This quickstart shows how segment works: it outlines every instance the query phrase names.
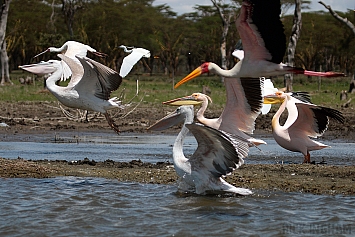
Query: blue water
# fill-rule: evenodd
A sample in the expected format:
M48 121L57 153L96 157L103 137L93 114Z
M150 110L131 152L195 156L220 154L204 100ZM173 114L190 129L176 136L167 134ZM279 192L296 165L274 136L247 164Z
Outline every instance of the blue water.
M268 192L256 189L254 195L246 197L224 196L207 196L185 195L176 193L177 187L173 185L164 185L129 183L124 183L113 180L94 178L63 177L46 179L1 179L0 186L0 236L7 236L238 236L355 236L355 197L349 196L331 196L296 193Z
M0 178L0 236L166 236L355 236L355 196L334 196L299 193L285 193L277 191L253 190L254 194L246 197L226 196L200 196L177 193L177 184L169 185L126 183L115 180L96 178L61 177L45 179L10 179ZM16 142L4 139L0 140L0 157L9 158L21 157L26 159L75 160L87 158L99 161L110 159L117 161L130 161L134 159L146 162L171 161L172 147L176 135L131 135L79 134L74 136L66 134L54 135L30 135L19 138ZM287 151L281 148L270 138L263 138L269 144L258 149L252 147L245 163L261 163L302 162L304 158L300 154ZM321 161L325 159L329 164L342 165L355 165L354 144L340 141L323 141L332 147L310 153L313 160ZM196 149L196 143L193 137L187 137L185 151L188 156Z
M7 158L15 158L19 157L27 159L40 160L44 159L53 160L81 160L85 158L97 161L103 161L108 159L116 161L128 161L141 159L144 162L150 162L154 163L159 162L171 161L172 155L172 148L176 135L154 135L146 134L130 135L100 134L79 134L72 136L65 134L58 134L54 135L33 135L27 138L23 141L8 141L5 139L0 140L0 157ZM249 156L245 161L246 164L272 164L285 162L288 163L303 163L303 154L291 152L282 148L270 137L262 138L268 145L260 145L259 149L255 148L250 148ZM311 152L311 160L318 162L326 161L330 165L355 165L354 143L340 141L330 141L320 141L332 147L316 151ZM195 150L197 145L193 136L189 136L185 139L184 150L186 156L191 155Z

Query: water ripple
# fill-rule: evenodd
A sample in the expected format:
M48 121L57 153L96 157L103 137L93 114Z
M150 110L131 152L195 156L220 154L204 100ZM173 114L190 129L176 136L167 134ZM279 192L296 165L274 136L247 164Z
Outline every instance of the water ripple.
M332 196L262 191L255 190L255 194L248 197L222 196L218 195L212 196L183 195L176 193L177 187L173 185L165 185L130 183L124 183L113 180L94 178L63 177L46 179L1 179L0 186L0 236L207 236L223 235L230 236L240 235L249 236L276 236L297 235L310 236L316 234L320 234L324 236L352 236L355 232L354 222L355 210L354 197L344 196Z

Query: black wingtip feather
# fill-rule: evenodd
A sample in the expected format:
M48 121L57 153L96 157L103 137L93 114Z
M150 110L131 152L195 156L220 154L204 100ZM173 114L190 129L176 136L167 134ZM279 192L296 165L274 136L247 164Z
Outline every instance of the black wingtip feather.
M292 92L291 96L303 102L308 103L312 103L311 100L311 98L308 92L298 91L296 92Z
M280 21L281 7L280 0L247 0L252 4L253 8L251 16L253 22L257 27L260 34L264 41L266 47L272 56L271 62L276 63L281 63L285 54L286 48L286 36L285 36L283 23Z
M262 107L263 101L262 93L263 85L264 80L257 78L241 78L240 80L247 100L252 112L257 113L259 113Z

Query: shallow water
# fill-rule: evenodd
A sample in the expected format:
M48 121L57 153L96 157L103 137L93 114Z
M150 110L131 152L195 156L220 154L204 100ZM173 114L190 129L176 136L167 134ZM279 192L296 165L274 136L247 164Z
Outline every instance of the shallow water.
M355 236L355 196L333 196L298 193L289 193L255 190L253 195L247 197L227 196L200 196L177 193L177 185L167 185L128 183L98 178L59 177L46 179L0 179L0 236L211 236L334 236ZM146 162L171 161L172 145L176 136L127 135L115 136L88 134L73 137L61 135L55 136L31 136L19 142L0 141L0 157L13 158L64 160L75 160L87 158L102 161L108 159L119 161L141 160ZM302 158L296 153L291 153L281 148L271 139L263 139L268 142L268 146L260 146L261 151L252 147L246 163L302 162ZM324 141L333 147L314 152L312 158L320 161L324 158L329 164L344 165L354 165L353 143ZM185 153L191 155L197 144L192 136L186 139Z
M122 135L94 134L90 133L73 135L64 133L64 134L33 136L22 141L13 142L3 139L0 143L0 157L7 158L15 158L19 157L27 159L40 160L44 159L53 160L81 160L85 158L97 161L103 161L108 159L116 161L123 161L140 160L144 162L150 162L154 163L159 162L171 161L172 155L172 148L176 135ZM250 148L249 156L245 161L246 164L264 164L287 163L299 163L303 162L303 154L291 152L282 148L270 137L263 137L262 139L267 142L267 145L262 145L257 148ZM311 152L311 160L318 162L324 161L331 165L355 165L354 143L345 142L338 140L334 141L320 141L332 147L316 151ZM197 145L193 136L189 136L185 139L184 150L186 156L191 155L195 150Z
M249 236L255 234L262 236L285 236L290 235L315 236L353 236L355 232L355 197L347 196L328 196L297 193L268 192L255 190L255 194L247 197L223 196L207 196L185 195L176 193L176 185L164 185L129 183L124 183L113 180L94 178L63 177L46 179L1 179L0 186L0 236L7 236L218 236Z

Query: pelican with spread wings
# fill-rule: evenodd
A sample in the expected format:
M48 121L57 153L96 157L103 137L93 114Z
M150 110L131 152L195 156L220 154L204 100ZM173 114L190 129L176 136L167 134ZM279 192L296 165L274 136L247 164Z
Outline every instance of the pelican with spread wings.
M51 93L63 104L68 107L99 112L103 113L111 128L115 130L118 134L119 129L107 112L108 110L116 108L121 108L121 102L115 97L109 99L111 92L118 89L122 81L122 79L116 71L89 58L76 56L81 65L79 65L69 57L62 54L58 54L58 57L62 59L70 68L72 72L72 76L69 84L65 87L56 85L56 82L60 80L63 72L62 62L59 60L50 60L46 62L41 62L37 64L24 65L19 67L22 69L35 74L51 74L46 81L46 86Z
M275 93L264 97L264 103L269 104L276 104L281 103L280 107L273 117L272 122L272 131L275 141L282 147L290 151L303 153L304 157L304 163L311 163L309 151L318 150L328 147L329 146L311 139L310 137L315 138L322 135L327 130L329 122L329 117L341 123L345 121L340 111L333 109L320 106L311 103L308 93L302 92L295 92L287 93L279 91ZM288 118L282 126L280 123L280 117L286 108L288 112Z
M193 123L194 117L194 110L193 105L185 105L179 107L173 112L160 120L149 128L149 130L161 130L166 129L176 124L183 122L184 124L174 143L173 150L173 161L176 172L181 179L180 188L184 187L183 190L189 189L193 188L197 194L202 194L228 192L243 195L248 195L252 194L251 190L244 188L238 188L226 182L222 177L229 174L242 165L244 162L243 158L247 156L248 152L248 146L247 142L243 141L224 132L201 124ZM183 143L185 138L189 131L193 134L198 143L198 147L191 157L186 158L183 151Z

